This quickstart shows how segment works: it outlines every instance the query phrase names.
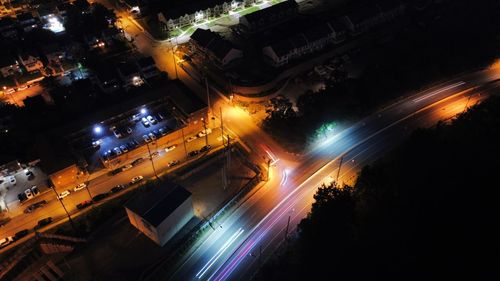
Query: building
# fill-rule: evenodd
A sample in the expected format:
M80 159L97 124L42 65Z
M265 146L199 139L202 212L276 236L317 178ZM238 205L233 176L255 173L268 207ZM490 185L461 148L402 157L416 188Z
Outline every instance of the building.
M139 68L141 75L146 79L148 79L156 77L160 75L161 73L157 67L156 66L154 59L150 56L146 57L142 57L137 60L137 65Z
M10 76L20 72L20 69L18 61L13 57L7 54L0 54L0 72L4 78L5 77Z
M233 62L238 59L243 57L243 52L235 47L232 43L224 39L219 35L211 30L197 29L191 36L190 41L193 51L196 51L202 55L206 56L212 60L218 68L225 68Z
M330 22L327 22L313 26L288 38L275 42L263 48L262 51L272 66L279 67L288 64L291 60L299 58L299 57L319 51L331 44L342 42L345 37L345 29L341 28L337 23L333 24L334 28Z
M27 72L31 72L42 69L43 68L43 64L41 60L38 57L27 52L22 52L18 55L19 61L19 62L23 65Z
M120 89L122 87L121 86L118 75L115 69L111 67L107 67L103 65L103 66L100 67L96 69L95 75L93 78L99 89L105 93L111 93Z
M297 16L298 12L298 4L293 0L287 0L277 4L261 10L248 14L244 16L240 17L239 22L245 31L249 33L255 33L285 22L292 19Z
M386 0L376 4L368 4L354 8L347 14L340 18L341 21L353 35L356 35L364 32L382 23L390 21L404 13L404 5L400 2L396 0Z
M164 181L158 186L152 187L135 197L126 203L125 207L130 223L158 245L163 246L191 220L194 216L192 198L192 194L184 188L169 181Z
M38 20L34 17L33 16L31 12L24 12L26 13L18 14L16 17L18 23L25 32L28 32L38 27Z
M185 1L185 4L174 8L170 7L163 8L159 14L158 12L158 19L165 30L170 31L203 21L208 19L215 18L228 13L243 6L248 6L257 2L261 2L261 0L197 0L193 1Z
M131 61L125 61L117 64L117 67L118 73L123 85L126 89L135 86L141 86L144 82L144 80L142 79L140 70L136 63Z

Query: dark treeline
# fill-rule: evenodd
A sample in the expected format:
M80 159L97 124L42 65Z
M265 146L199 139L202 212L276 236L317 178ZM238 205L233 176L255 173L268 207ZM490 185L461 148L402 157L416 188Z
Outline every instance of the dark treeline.
M318 190L310 214L299 225L297 235L285 253L271 259L258 274L257 280L464 280L496 280L500 278L498 263L500 259L500 231L498 219L500 212L500 192L497 175L500 164L500 98L495 96L462 114L450 124L439 123L435 128L417 130L408 141L378 161L362 170L354 188L346 187L342 191L329 186Z

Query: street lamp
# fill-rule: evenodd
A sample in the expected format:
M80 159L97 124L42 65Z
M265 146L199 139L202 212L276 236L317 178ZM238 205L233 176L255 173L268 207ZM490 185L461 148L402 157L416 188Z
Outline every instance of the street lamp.
M102 131L102 127L99 125L95 125L93 130L95 134L100 134Z
M208 146L208 134L206 125L206 121L205 118L202 117L201 120L203 122L204 132L206 142L206 146Z
M140 113L144 115L148 112L147 111L145 108L141 108Z

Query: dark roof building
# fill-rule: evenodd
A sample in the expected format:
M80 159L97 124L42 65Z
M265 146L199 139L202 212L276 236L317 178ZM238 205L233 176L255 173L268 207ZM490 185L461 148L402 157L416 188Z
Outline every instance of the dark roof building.
M193 218L192 194L181 186L169 181L162 181L159 186L154 186L139 194L124 205L131 224L133 225L160 246L163 246L181 229Z
M280 24L294 18L298 13L298 4L293 0L288 0L269 7L240 17L239 21L241 25L245 27L246 31L249 33L255 33L269 28L278 24Z

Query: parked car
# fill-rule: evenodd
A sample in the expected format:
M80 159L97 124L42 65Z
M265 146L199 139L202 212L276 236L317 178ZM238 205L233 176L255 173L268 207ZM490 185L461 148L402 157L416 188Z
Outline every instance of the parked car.
M25 172L25 176L26 175L28 180L30 180L34 179L34 173L32 171L28 170L26 170Z
M208 129L203 130L198 133L198 137L204 137L204 136L209 134L213 132L212 131L210 128L206 128Z
M122 134L116 127L112 127L110 128L113 133L114 134L116 138L120 138L124 136Z
M37 186L32 186L31 189L32 194L35 196L39 195L40 193L40 192Z
M14 240L12 236L8 236L8 237L1 239L0 240L0 248L3 248L7 246L13 242L14 242Z
M9 179L10 184L12 185L16 185L16 181L17 183L15 176L10 176Z
M151 140L148 135L143 135L143 138L146 143L150 142Z
M5 225L12 220L10 217L5 217L7 218L0 219L0 227L1 227Z
M16 241L24 237L29 234L29 230L28 229L24 229L22 230L21 230L15 233L13 237L14 239L14 241Z
M93 204L93 201L91 200L86 200L76 205L77 209L81 209L80 210L85 208Z
M125 171L130 169L134 166L131 164L126 164L128 165L124 165L121 169L123 171Z
M165 136L167 133L167 131L165 127L163 127L158 130L161 136Z
M121 171L122 173L122 169L120 168L116 168L118 169L115 169L109 172L109 175L113 176L120 173Z
M121 155L122 153L123 152L119 149L121 148L115 147L114 146L113 150L116 154L117 155Z
M40 201L35 203L28 206L24 211L24 213L30 213L37 209L42 207L47 204L47 202L46 200L42 200Z
M111 193L116 193L126 188L124 187L126 186L119 184L121 185L118 185L114 187L111 189Z
M177 146L175 145L170 145L172 146L168 146L167 148L165 148L166 153L167 152L174 150Z
M158 151L154 151L156 152L151 153L151 158L159 156L159 152Z
M200 152L201 151L195 150L194 151L190 151L188 154L189 157L193 157L198 155Z
M203 152L201 153L209 151L211 149L211 145L207 145L203 146L200 150L200 152Z
M120 145L119 147L122 151L124 153L128 152L128 148L124 145Z
M43 219L42 219L38 221L36 227L35 225L35 230L36 230L49 224L53 222L53 221L52 217L48 217Z
M195 136L191 136L187 138L186 141L186 142L190 142L195 140L199 137Z
M66 190L62 192L58 195L58 199L61 200L66 197L71 193L70 190Z
M100 139L98 140L96 140L92 142L92 146L95 148L99 147L102 143L102 140Z
M98 194L93 197L93 201L96 202L100 201L107 197L108 197L108 193L100 193L102 194Z
M151 132L147 135L153 140L156 140L156 136L152 133Z
M162 135L158 132L160 131L154 130L152 132L155 137L159 137Z
M73 190L75 191L75 192L80 190L86 187L87 186L86 183L82 183L78 184L77 186L75 186Z
M136 159L132 162L130 163L134 166L135 166L143 162L144 162L144 158L141 157Z
M143 176L137 176L133 178L132 178L130 182L130 184L134 184L138 182L143 180Z
M148 120L149 119L147 119L144 117L142 117L141 120L142 123L146 128L150 126L150 124Z
M168 167L172 167L177 165L178 163L179 165L179 161L178 160L174 160L168 163Z
M127 134L131 135L130 134L134 131L133 130L131 127L127 127L126 130Z
M29 199L30 199L34 197L34 196L30 189L26 189L24 192L28 200Z
M19 193L17 197L18 197L18 199L20 202L21 203L27 200L28 200L28 199L25 193L23 192L24 193Z
M157 120L150 115L149 116L148 114L147 119L150 123L154 125L157 124Z

